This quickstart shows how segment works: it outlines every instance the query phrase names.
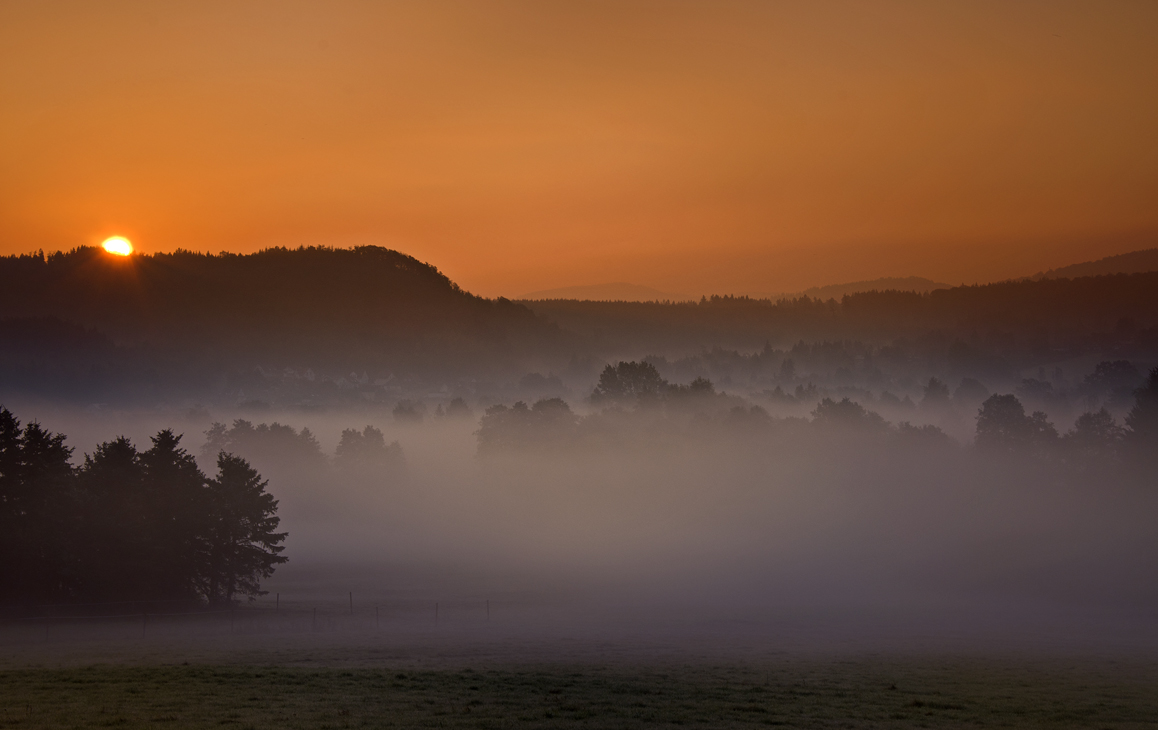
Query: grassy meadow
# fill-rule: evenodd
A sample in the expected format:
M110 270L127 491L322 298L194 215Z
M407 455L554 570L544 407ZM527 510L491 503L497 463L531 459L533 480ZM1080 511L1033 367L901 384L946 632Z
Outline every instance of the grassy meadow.
M677 727L877 727L1158 728L1158 669L1149 663L1109 662L1070 664L1059 661L998 662L979 660L828 659L737 665L560 666L536 665L480 669L297 668L228 665L90 666L64 668L11 669L0 672L0 725L4 728L460 728L572 727L599 728Z

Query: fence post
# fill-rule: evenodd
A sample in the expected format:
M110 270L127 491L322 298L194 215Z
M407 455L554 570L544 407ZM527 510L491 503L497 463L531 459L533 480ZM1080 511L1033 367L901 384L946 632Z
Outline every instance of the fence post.
M143 611L142 616L142 637L146 636L145 635L147 623L147 613Z
M316 606L314 609L313 607L312 629L314 631L316 631L316 610L317 612Z
M353 615L353 607L352 592L350 592L349 595L349 605L350 615Z
M379 610L377 605L375 605L375 617L376 629L380 628L379 617Z
M488 621L490 618L490 610L489 599L487 599L486 602L486 614Z
M275 613L278 613L280 609L280 593L275 593Z
M437 601L435 604L435 620L436 624L437 624L439 616L439 605Z

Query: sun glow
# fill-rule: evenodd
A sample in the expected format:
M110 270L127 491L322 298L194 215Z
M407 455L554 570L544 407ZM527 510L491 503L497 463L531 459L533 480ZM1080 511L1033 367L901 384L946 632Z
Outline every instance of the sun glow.
M105 240L102 244L103 249L108 253L119 256L128 256L133 253L133 248L129 240L120 236L114 236Z

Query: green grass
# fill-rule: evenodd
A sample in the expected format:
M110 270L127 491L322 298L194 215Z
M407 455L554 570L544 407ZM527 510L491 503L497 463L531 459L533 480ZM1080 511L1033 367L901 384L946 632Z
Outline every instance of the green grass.
M1158 727L1158 673L1152 665L1052 666L1044 663L938 662L930 660L787 661L763 666L530 667L476 670L311 669L222 666L98 666L64 669L25 669L0 672L0 728L359 728L363 727L438 728L585 727L595 728L680 727L1071 727L1094 728Z

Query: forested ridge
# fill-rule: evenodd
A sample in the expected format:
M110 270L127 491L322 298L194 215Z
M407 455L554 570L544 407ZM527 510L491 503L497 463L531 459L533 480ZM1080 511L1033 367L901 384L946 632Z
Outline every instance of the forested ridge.
M552 332L526 308L501 299L489 300L467 293L433 267L404 254L379 247L365 246L349 249L314 247L294 249L272 248L253 254L204 254L186 251L115 258L96 248L85 247L66 252L0 257L0 319L51 318L92 330L126 345L147 344L161 353L213 347L220 361L346 367L391 367L452 369L470 355L481 356L475 363L502 360L506 353L540 341Z
M1124 327L1128 345L1158 351L1158 272L1065 279L1022 280L935 290L927 293L900 291L868 291L828 300L806 298L774 300L735 296L704 297L699 302L598 302L561 300L526 302L533 311L567 331L589 339L593 346L613 351L634 342L661 351L715 345L756 349L766 343L852 339L876 343L937 332L996 348L1016 343L1023 348L1037 347L1079 349L1101 347Z

